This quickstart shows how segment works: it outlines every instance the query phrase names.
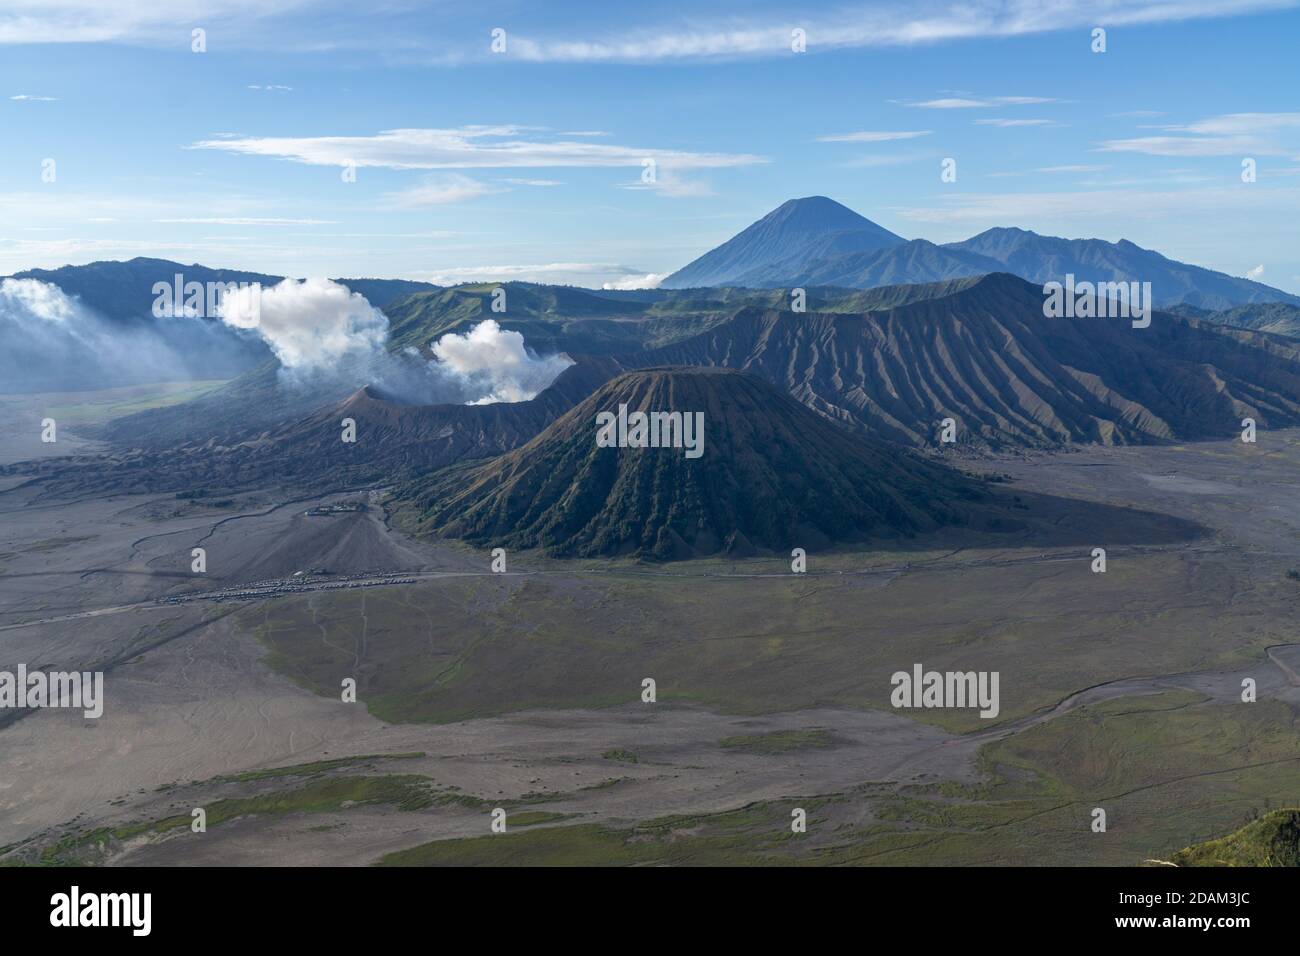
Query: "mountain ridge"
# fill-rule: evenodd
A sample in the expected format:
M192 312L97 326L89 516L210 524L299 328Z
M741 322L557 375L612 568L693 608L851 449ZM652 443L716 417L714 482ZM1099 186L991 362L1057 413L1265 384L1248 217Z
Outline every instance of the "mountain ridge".
M1016 227L993 227L959 242L936 244L923 239L905 240L867 220L861 220L891 237L855 248L839 248L824 239L843 218L839 210L857 215L841 205L822 230L815 229L810 222L822 207L811 198L788 201L731 238L670 275L660 287L675 290L693 285L768 288L824 286L867 289L884 285L936 281L1005 270L1033 282L1063 281L1070 272L1080 281L1150 281L1155 305L1166 308L1182 304L1218 311L1244 305L1279 302L1300 306L1300 296L1251 280L1174 260L1127 240L1073 239L1043 235ZM782 228L789 219L799 222L799 229Z
M627 367L659 365L724 366L754 372L829 418L905 445L933 446L938 421L949 416L959 420L958 448L997 450L1012 447L1053 447L1070 443L1126 444L1228 437L1239 430L1242 417L1255 417L1264 428L1300 424L1300 344L1290 339L1155 312L1150 329L1132 329L1129 320L1045 318L1041 290L1015 275L999 273L935 286L944 293L864 314L798 313L778 309L742 308L729 320L687 340L621 359Z
M129 260L100 260L79 266L67 265L52 269L28 269L1 278L34 279L52 284L105 317L118 321L133 321L152 317L153 287L157 281L171 285L176 274L184 275L185 281L277 284L287 277L244 270L208 267L198 263L188 265L169 260L147 257L136 257ZM370 304L382 310L397 299L417 291L429 291L441 288L432 284L413 280L353 278L332 280L364 296Z

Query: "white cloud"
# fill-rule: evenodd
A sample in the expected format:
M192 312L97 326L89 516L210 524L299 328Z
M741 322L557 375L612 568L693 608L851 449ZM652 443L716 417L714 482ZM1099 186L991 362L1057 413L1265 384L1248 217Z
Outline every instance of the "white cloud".
M84 43L99 42L177 43L180 36L188 50L190 24L201 25L210 30L225 25L249 28L267 19L287 15L318 4L313 0L130 0L110 4L94 0L0 0L0 44ZM234 31L227 35L238 38L241 33Z
M1034 170L1035 172L1046 173L1076 173L1097 172L1106 170L1112 167L1108 165L1098 165L1072 164L1070 165L1065 165L1046 167L1040 167Z
M977 99L961 97L950 97L909 103L905 104L913 107L931 109L972 109L1019 105L1039 105L1060 102L1053 98L1030 96L998 96L996 97L984 97Z
M652 273L640 276L633 276L623 279L603 283L601 287L605 290L636 290L657 288L669 273L656 274Z
M659 167L655 178L648 182L642 179L618 184L619 188L634 190L649 190L671 198L694 198L715 195L712 189L706 181L679 176L672 168Z
M880 168L908 164L931 158L934 154L914 153L907 154L868 154L857 157L842 164L848 168Z
M1261 264L1249 269L1246 273L1246 277L1255 281L1261 281L1265 271L1265 265Z
M913 139L923 136L929 135L931 131L926 130L922 131L865 131L823 136L816 138L820 142L882 142Z
M905 220L923 223L986 227L1011 224L1033 229L1032 222L1074 220L1082 227L1094 228L1118 221L1130 221L1146 217L1169 216L1184 220L1193 215L1208 217L1224 213L1242 214L1270 212L1292 205L1300 205L1300 188L1242 189L1238 185L1174 190L1134 189L1103 189L1068 192L1033 192L964 194L952 197L941 194L931 206L895 208L895 213Z
M975 120L975 124L992 126L1003 128L1058 126L1063 125L1053 120L1043 119L1020 119L988 118Z
M806 29L809 52L850 48L904 47L977 38L1011 37L1103 26L1111 27L1241 15L1294 7L1297 0L980 0L881 0L793 18L789 11L710 21L699 15L669 23L657 9L651 19L635 22L631 14L625 27L587 38L565 35L527 36L511 31L506 56L536 62L644 62L791 55L791 27ZM367 11L322 0L120 0L112 5L99 0L0 0L0 44L117 42L169 46L188 41L189 24L202 25L227 46L298 50L379 49L387 56L424 54L424 60L451 65L492 56L485 41L473 52L454 48L420 16L418 5L390 4L364 30L358 21Z
M337 224L335 220L280 218L250 217L184 217L182 218L165 218L153 219L154 223L185 224L206 224L210 225L259 226L314 225Z
M1300 111L1286 113L1247 113L1227 114L1201 120L1182 126L1166 126L1166 130L1183 131L1192 133L1212 135L1233 135L1258 134L1288 129L1300 129Z
M248 90L270 92L283 92L292 91L293 87L285 85L270 84L272 85L247 85Z
M10 97L11 100L16 101L49 102L59 101L57 97L44 96L27 94L18 94Z
M547 263L468 266L447 268L417 276L425 281L440 285L503 281L529 281L578 285L590 288L610 287L622 288L614 283L629 281L643 281L649 277L645 270L618 263L569 261Z
M644 159L653 159L662 168L690 169L734 167L768 162L764 157L749 154L701 153L652 148L637 148L587 142L549 141L524 136L525 128L514 126L466 126L454 129L389 129L370 136L254 137L198 141L189 147L284 159L312 165L431 169L602 167L640 167Z
M644 25L598 39L510 37L507 56L537 62L639 62L791 55L791 30L796 26L806 30L808 52L834 49L909 46L974 38L1021 36L1101 25L1110 27L1246 14L1295 6L1295 0L1055 0L1045 3L1028 3L1023 0L985 0L977 5L962 0L897 0L843 10L831 15L792 16L787 12L771 22L762 20L673 23L655 32Z
M1157 127L1167 134L1192 134L1188 135L1158 135L1103 141L1098 147L1102 152L1132 152L1162 156L1215 156L1260 154L1271 155L1288 152L1294 147L1283 148L1272 138L1276 134L1300 131L1300 112L1280 113L1242 113L1221 115L1182 125L1168 125Z
M1149 155L1174 157L1242 155L1248 153L1274 154L1280 151L1255 137L1185 137L1152 136L1103 141L1097 148L1104 152L1135 152Z
M459 174L448 174L443 176L428 179L419 185L402 191L385 194L385 201L390 206L405 208L457 203L467 201L501 191L500 189Z
M507 178L504 181L513 185L540 187L558 186L564 184L558 180L539 179L513 178Z

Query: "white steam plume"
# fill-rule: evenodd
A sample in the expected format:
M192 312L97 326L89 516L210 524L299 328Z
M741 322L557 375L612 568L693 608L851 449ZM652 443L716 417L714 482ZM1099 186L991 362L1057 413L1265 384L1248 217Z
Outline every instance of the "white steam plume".
M232 327L257 330L285 369L309 371L333 367L346 357L371 354L381 349L388 333L388 319L360 294L328 279L311 278L301 281L287 279L269 288L250 286L229 292L223 297L221 306L222 320Z
M444 371L463 380L472 387L481 387L487 393L469 403L519 402L530 399L549 385L566 368L575 363L566 356L558 355L539 357L525 349L523 334L518 332L502 330L496 321L489 319L481 322L462 335L447 333L430 347Z
M35 279L5 279L0 282L0 392L31 392L93 389L157 382L231 377L256 360L262 348L246 335L200 319L182 317L151 325L107 319L55 285Z
M525 348L523 334L502 330L494 320L484 320L464 334L447 333L430 346L435 360L429 361L413 348L396 354L385 349L389 329L388 318L360 295L333 281L318 278L303 280L287 279L270 288L247 287L231 291L222 299L222 321L241 329L256 329L279 360L288 385L331 391L373 383L400 401L416 404L456 403L479 404L526 401L548 386L573 361L562 355L539 357Z

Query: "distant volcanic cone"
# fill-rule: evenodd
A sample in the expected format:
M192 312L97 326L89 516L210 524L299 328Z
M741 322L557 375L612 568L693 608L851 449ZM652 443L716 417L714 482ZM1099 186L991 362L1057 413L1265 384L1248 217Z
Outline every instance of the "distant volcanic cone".
M541 548L556 556L632 555L665 561L719 553L735 555L877 538L897 538L947 525L985 525L985 494L976 482L907 452L849 433L758 378L725 368L651 368L616 376L526 444L485 463L455 466L400 486L396 496L418 529L491 547ZM619 413L622 405L630 424L637 413L703 413L703 452L692 458L684 447L598 447L598 413Z

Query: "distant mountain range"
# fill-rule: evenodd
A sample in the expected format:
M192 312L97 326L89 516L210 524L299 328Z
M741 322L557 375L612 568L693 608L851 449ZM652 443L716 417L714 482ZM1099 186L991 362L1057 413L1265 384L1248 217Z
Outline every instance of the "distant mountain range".
M3 278L34 279L53 284L107 318L123 321L151 318L155 295L152 291L156 282L172 284L175 275L182 274L186 282L260 283L267 286L279 283L285 277L246 271L210 268L196 263L187 265L167 260L139 257L126 261L100 261L81 266L64 266L53 270L37 269L26 270ZM419 281L357 278L334 280L360 294L380 310L401 296L439 287Z
M1175 306L1171 311L1181 315L1209 322L1300 338L1300 306L1282 302L1245 305L1217 311L1186 305Z
M884 288L813 300L819 310L796 314L783 308L785 296L762 293L725 302L702 296L631 307L575 290L553 290L596 313L577 319L548 312L555 299L545 287L508 298L521 306L508 320L530 340L563 346L577 361L531 402L473 405L404 405L379 388L336 381L337 394L284 389L272 362L199 399L114 420L97 432L117 449L109 458L55 459L12 468L56 492L207 490L219 494L272 481L318 490L413 478L418 473L515 450L622 372L658 367L735 369L764 381L854 439L957 453L1059 447L1073 443L1136 444L1231 437L1249 415L1264 429L1300 425L1300 341L1157 311L1149 328L1133 329L1127 320L1043 317L1039 287L1002 273L938 283ZM478 290L432 292L411 307L395 349L475 318ZM950 416L957 422L956 447L938 444L939 423ZM339 442L340 421L348 417L357 422L358 442Z
M916 296L895 306L855 315L746 307L703 333L623 360L624 364L726 366L758 374L829 417L896 442L933 446L937 421L951 416L960 423L959 444L993 449L1084 442L1120 444L1227 437L1247 415L1276 428L1300 424L1300 341L1157 312L1149 329L1132 329L1128 320L1043 317L1041 288L1005 272L933 285L907 287Z
M1263 285L1180 264L1128 243L1053 239L1006 228L946 246L894 236L828 199L796 200L678 274L729 283L623 293L507 282L504 313L490 310L496 283L443 287L389 280L338 280L382 308L389 321L384 348L334 363L317 378L286 376L272 358L192 401L116 419L92 432L112 446L109 455L42 459L0 469L56 496L173 492L217 504L236 491L274 486L318 492L389 486L398 518L419 532L567 556L625 555L658 560L747 554L907 536L945 527L1014 532L1053 518L935 460L947 456L1087 443L1140 444L1230 437L1248 416L1264 429L1300 426L1300 337L1300 301ZM471 405L443 391L405 390L405 374L438 375L432 343L488 320L518 333L536 354L566 353L574 363L530 401ZM108 318L117 339L151 318L152 284L180 273L199 282L275 282L274 276L139 259L21 275L53 282ZM1041 283L1067 272L1081 279L1149 281L1178 300L1138 329L1127 319L1046 316ZM696 460L675 449L615 450L596 443L596 415L625 406L632 410L704 412L706 455ZM792 312L789 285L805 285L807 310ZM955 446L938 440L944 418L956 423ZM340 441L342 421L355 424L356 441Z
M1150 281L1155 305L1162 307L1184 304L1208 310L1227 310L1239 305L1279 302L1300 306L1299 297L1257 282L1172 260L1125 240L1113 243L1095 239L1063 239L1016 228L994 228L961 242L940 245L921 239L907 241L826 197L810 197L786 202L726 242L667 277L661 287L668 289L725 285L758 288L833 286L864 289L893 284L930 282L1007 271L1040 285L1073 274L1079 281Z
M282 281L280 276L137 257L128 261L101 261L82 266L27 270L2 279L37 281L57 286L71 302L42 297L29 298L17 288L0 295L0 393L83 390L172 381L233 378L272 359L272 352L257 332L231 327L205 309L215 298L213 284L259 284L268 288ZM438 288L423 282L364 278L337 280L381 309L398 298ZM196 282L204 291L200 315L178 316L186 301L172 302L178 275L184 287ZM163 298L154 292L160 284L169 291ZM61 320L50 321L54 309ZM162 308L155 316L155 302Z

